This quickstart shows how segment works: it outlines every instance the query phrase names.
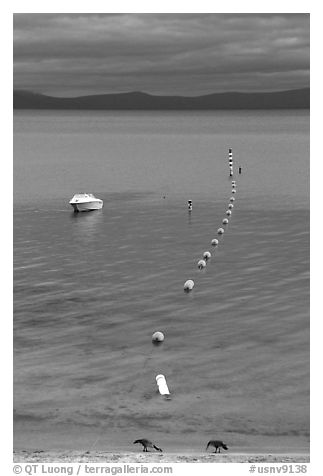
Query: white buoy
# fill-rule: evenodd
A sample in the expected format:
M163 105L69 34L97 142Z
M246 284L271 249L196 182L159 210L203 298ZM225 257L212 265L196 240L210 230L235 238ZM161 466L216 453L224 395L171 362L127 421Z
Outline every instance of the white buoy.
M188 292L192 290L194 286L194 281L192 280L187 280L184 284L184 291Z
M234 180L230 183L232 183L232 185L236 185L236 181Z
M224 218L222 222L225 226L226 225L230 222L229 221L226 217L225 220Z
M228 206L229 209L233 209L234 206L233 203L230 203Z
M156 376L156 380L159 392L162 395L170 395L170 394L165 377L164 375L160 374Z
M211 253L208 251L206 251L203 253L203 257L205 261L209 260L211 257Z
M160 343L164 341L164 334L162 332L158 331L156 331L152 336L152 341L155 343Z
M206 267L206 261L202 259L198 261L198 265L197 263L199 269L202 269Z
M217 246L219 242L217 239L212 239L211 244L213 246Z
M236 188L236 184L233 183L232 186L232 188L236 189L234 188Z
M227 216L230 216L232 212L230 211L232 210L227 210L226 213Z
M234 197L230 197L230 202L234 202L235 200L235 198Z
M218 234L220 235L224 233L224 229L223 228L219 228L217 231Z
M236 189L233 188L232 191L233 195L234 194L236 193Z

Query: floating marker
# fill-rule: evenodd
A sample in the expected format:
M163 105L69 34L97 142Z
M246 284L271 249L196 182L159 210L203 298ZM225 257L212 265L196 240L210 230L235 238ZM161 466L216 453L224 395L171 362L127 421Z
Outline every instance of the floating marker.
M234 179L231 183L233 184L231 185L235 185L236 183L236 181Z
M226 213L227 216L230 216L232 212L230 211L232 210L227 210Z
M229 209L232 209L234 207L233 203L230 203L228 206Z
M236 184L232 184L232 188L235 189L236 188Z
M160 374L156 376L156 380L158 388L160 394L164 396L165 395L170 395L170 394L165 377L164 375Z
M201 269L205 268L206 266L206 261L202 259L198 261L198 268Z
M184 284L184 291L188 292L192 290L194 286L194 281L192 280L187 280Z
M212 239L211 243L213 247L214 246L217 246L219 242L217 239Z
M203 257L205 261L209 260L211 257L211 253L208 251L206 251L203 253Z
M223 228L219 228L217 231L218 234L220 235L224 233L224 229Z
M188 200L188 210L191 211L192 211L192 200Z
M229 221L226 217L225 220L224 218L222 222L225 226L226 225L230 222Z
M236 193L236 189L233 188L232 191L233 194Z
M152 339L153 343L157 343L158 344L164 341L164 334L162 332L158 331L156 332L152 335Z
M230 202L234 202L235 200L235 198L234 197L230 197Z

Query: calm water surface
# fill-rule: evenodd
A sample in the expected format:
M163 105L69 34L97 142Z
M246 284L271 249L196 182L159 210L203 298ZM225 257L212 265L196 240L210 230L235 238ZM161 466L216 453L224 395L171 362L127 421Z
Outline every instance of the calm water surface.
M149 436L166 450L204 448L207 438L224 438L233 450L305 450L309 444L309 113L304 111L167 113L105 112L26 112L14 114L14 397L15 447L20 448L94 448L133 450L132 440ZM243 174L234 177L237 182L236 205L217 250L209 244L222 224L231 194L227 152L232 146L235 170L241 165ZM67 201L77 192L90 191L105 201L103 210L74 215ZM155 375L164 373L174 398L166 403L156 392ZM207 249L213 256L204 272L197 269L196 263ZM150 336L158 329L165 333L163 346L153 347ZM194 279L196 288L189 295L182 292L185 280ZM193 199L193 212L188 215L186 201Z

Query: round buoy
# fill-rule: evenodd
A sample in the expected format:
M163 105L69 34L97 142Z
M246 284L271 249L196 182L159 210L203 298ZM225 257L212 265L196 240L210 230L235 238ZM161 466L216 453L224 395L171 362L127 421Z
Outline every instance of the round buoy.
M209 260L211 257L211 253L208 251L206 251L203 253L203 257L205 261Z
M224 233L224 229L223 228L219 228L217 231L218 234L220 235Z
M234 197L230 197L230 202L234 202L235 200L235 198Z
M235 194L236 193L236 189L232 189L232 194Z
M230 203L228 206L229 209L232 209L234 207L233 203Z
M192 280L187 280L184 284L184 291L188 292L192 290L194 286L194 281Z
M205 268L206 266L206 261L202 259L198 261L198 268L201 269Z
M214 246L217 246L219 242L217 239L212 239L211 243L213 247Z
M232 212L229 210L227 210L226 213L227 216L230 216Z
M236 184L232 184L232 188L236 189L234 188L236 188Z
M226 217L225 220L224 218L222 222L225 226L226 225L230 222L229 221Z
M156 332L152 335L152 339L153 343L158 343L156 344L163 342L164 340L164 334L162 332L158 331Z

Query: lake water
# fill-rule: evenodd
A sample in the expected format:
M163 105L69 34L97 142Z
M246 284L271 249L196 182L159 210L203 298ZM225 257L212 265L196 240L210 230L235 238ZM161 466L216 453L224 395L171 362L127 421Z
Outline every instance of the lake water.
M81 112L24 111L14 113L14 444L16 449L74 449L138 450L131 442L142 437L151 438L166 451L204 449L208 438L225 439L231 451L305 451L309 446L309 111L129 112ZM104 208L97 212L74 214L68 202L75 192L91 192L104 200ZM233 147L234 175L237 185L233 211L221 239L216 234L225 216L231 194L227 148ZM164 373L173 399L166 402L157 392L155 375ZM199 271L196 263L207 249L213 255L205 270ZM151 342L151 335L158 330L165 332L165 342L156 348ZM187 278L195 281L194 291L186 295L182 289ZM187 199L193 199L193 211L188 214ZM211 239L218 237L220 242L216 249L211 246Z

